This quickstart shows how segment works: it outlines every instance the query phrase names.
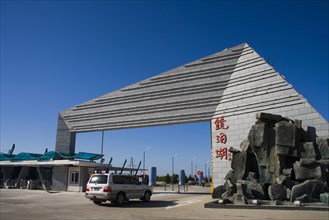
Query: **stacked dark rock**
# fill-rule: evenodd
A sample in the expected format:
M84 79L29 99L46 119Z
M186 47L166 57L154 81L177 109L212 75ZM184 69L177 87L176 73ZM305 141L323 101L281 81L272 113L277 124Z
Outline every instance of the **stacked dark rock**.
M302 127L302 121L298 120L294 120L277 115L265 113L256 113L257 122L251 128L247 139L242 142L239 150L235 148L228 149L233 155L231 166L232 170L229 171L225 178L225 183L215 188L212 194L213 198L219 198L226 203L243 204L248 203L248 199L289 201L314 202L324 202L329 204L329 176L328 172L329 164L329 141L328 137L317 137L314 128L308 127L306 131Z

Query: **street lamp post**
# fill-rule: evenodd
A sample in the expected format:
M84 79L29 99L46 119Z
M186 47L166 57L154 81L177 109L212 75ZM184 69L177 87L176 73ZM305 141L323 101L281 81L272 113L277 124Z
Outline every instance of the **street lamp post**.
M146 151L147 151L151 148L149 147L148 147L144 150L143 155L143 177L145 180L145 155Z
M101 149L101 154L100 167L101 167L100 171L102 174L103 167L103 163L104 161L103 156L103 152L104 138L104 130L102 130L102 134Z
M172 187L172 191L174 191L174 184L173 180L174 176L174 158L179 154L176 153L172 158L172 176L171 181Z
M207 167L206 169L207 165L207 163L205 163L204 174L204 178L208 177L207 176L207 172L206 171Z
M210 181L210 165L208 165L208 184Z
M194 159L191 161L191 177L193 178L194 175L192 174L194 174L193 169L193 162L194 162L196 158L192 158Z
M207 172L207 167L209 167L209 162L208 160L205 164L205 168L204 173L205 179L207 177L208 180L209 178L209 172Z

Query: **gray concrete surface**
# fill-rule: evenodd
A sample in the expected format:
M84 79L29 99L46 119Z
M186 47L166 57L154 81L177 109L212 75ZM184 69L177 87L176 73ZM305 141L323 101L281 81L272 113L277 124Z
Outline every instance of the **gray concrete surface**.
M108 202L99 206L95 205L90 201L85 199L83 193L69 192L59 192L49 193L44 191L36 190L0 189L0 220L10 220L49 219L54 220L59 219L63 220L88 219L165 219L297 219L301 220L318 219L329 219L329 212L323 211L292 211L270 210L256 210L240 209L236 210L228 209L209 209L204 208L204 203L212 201L210 194L206 193L208 189L191 186L188 192L179 194L170 190L166 191L162 188L156 188L150 203L144 203L138 200L133 200L121 207L117 207Z

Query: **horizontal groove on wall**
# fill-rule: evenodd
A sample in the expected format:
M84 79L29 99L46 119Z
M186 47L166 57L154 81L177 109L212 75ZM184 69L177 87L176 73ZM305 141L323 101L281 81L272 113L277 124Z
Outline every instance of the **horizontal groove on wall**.
M221 96L217 93L213 93L212 96L207 97L206 99L202 97L190 97L185 100L181 101L182 100L172 100L174 101L156 103L148 104L137 106L130 106L121 108L109 109L97 112L95 111L91 112L81 111L81 113L77 112L73 112L72 114L68 114L63 117L67 118L76 117L82 116L86 114L102 114L111 111L115 112L116 111L124 111L133 109L133 111L136 111L144 108L148 109L149 108L157 108L162 107L166 105L170 106L178 106L187 104L193 102L201 102L212 99L215 99L219 101L220 97Z
M148 91L144 93L140 93L130 94L126 96L112 97L95 100L96 103L101 103L109 101L116 101L135 99L141 97L146 97L170 93L177 92L187 91L205 88L212 88L218 86L226 85L229 80L227 79L225 80L218 81L218 80L215 81L199 83L192 85L183 86L166 89L150 91Z
M237 57L240 57L242 55L253 53L253 50L250 47L242 49L242 52L240 48L237 53L236 51L235 51L228 54L226 55L228 56L233 56L240 55ZM200 60L203 61L207 61L211 60L211 61L215 60L219 61L223 59L223 56L225 60L226 59L225 55L218 54L216 55L214 57L214 55L210 57L207 57Z
M177 76L158 80L149 79L151 80L149 81L141 83L140 82L141 88L148 86L148 87L157 85L161 85L165 83L179 82L189 80L197 79L202 78L206 78L210 76L218 76L230 74L233 72L234 68L234 65L233 67L227 68L224 70L217 70L204 72L201 74L197 72L193 74L175 75Z
M269 110L271 110L284 107L294 106L305 103L304 102L300 100L292 103L282 103L278 105L272 106L269 105L260 107L259 108L244 110L245 111L240 111L225 113L217 113L211 118L214 118L220 116L226 116L224 117L235 116L245 114L253 113L262 112Z
M143 89L151 87L161 86L162 85L175 84L183 82L186 82L199 79L208 79L212 77L216 77L225 75L229 75L232 74L233 68L232 69L232 70L221 73L214 73L206 75L198 75L191 77L187 77L169 80L168 80L161 82L147 83L141 84L141 86L129 89L126 90L136 90Z
M234 68L236 67L236 62L232 63L224 64L223 65L216 67L211 66L207 68L186 71L176 72L171 73L167 75L161 75L153 77L149 79L133 85L131 85L135 87L126 87L119 90L121 91L127 91L146 88L144 87L149 86L155 86L170 83L170 81L178 82L183 81L194 79L209 77L211 73L220 74L226 74L231 73ZM256 58L246 60L241 62L240 65L244 65L248 63L252 63L256 61L263 61L263 59L259 57L254 57ZM209 75L204 75L204 74L208 74ZM243 63L246 62L245 64ZM224 71L229 71L227 72ZM174 78L172 79L169 78Z
M219 100L206 100L202 101L186 103L171 105L163 105L146 108L145 107L141 108L130 108L125 110L111 111L105 112L101 114L89 114L82 116L81 115L77 116L65 116L64 118L68 120L68 122L73 122L84 121L93 120L112 117L110 118L112 118L124 116L128 117L129 116L135 116L139 115L157 113L166 112L168 113L174 111L181 110L189 108L197 108L210 106L215 106L218 104Z
M239 90L229 93L224 94L221 98L219 97L211 97L216 100L220 98L221 103L226 102L230 102L240 98L244 98L252 96L256 92L264 92L261 94L265 94L269 92L274 92L278 90L282 91L291 88L285 81L272 81L274 82L262 84L261 86L257 86L253 88ZM125 108L120 108L109 110L97 112L86 113L82 112L82 113L75 112L74 114L65 116L65 119L70 119L80 117L82 117L86 115L93 114L93 115L110 113L111 112L122 111L126 112L128 110L137 112L142 111L149 108L156 109L156 108L160 109L164 107L171 106L176 106L174 105L180 106L185 104L189 104L195 102L205 102L204 98L200 99L196 97L195 99L191 99L183 101L176 101L172 102L158 103L150 105L136 106L132 109L131 107Z
M290 95L286 96L282 96L277 98L273 98L269 100L263 101L265 100L260 99L260 101L251 102L244 104L222 108L216 109L215 114L218 114L218 112L224 113L223 114L237 111L241 111L251 109L257 107L274 106L272 105L279 104L289 104L289 102L292 102L297 101L301 103L304 103L299 97L298 95Z
M216 86L218 87L210 88L205 88L197 90L190 91L178 93L161 95L161 97L153 97L151 96L143 98L128 100L121 101L115 102L110 102L102 104L93 104L88 106L72 109L72 111L82 111L88 109L103 107L107 107L107 106L123 104L130 103L128 104L135 103L140 103L144 101L149 101L162 99L169 98L179 97L186 98L185 96L189 96L195 94L207 93L212 92L221 92L225 89L225 86ZM216 90L214 91L214 88L216 88Z
M267 87L256 90L253 90L243 91L236 93L232 93L228 95L223 95L220 102L222 105L222 103L235 101L241 99L249 98L251 97L255 97L259 95L265 95L271 93L274 95L275 92L279 92L289 90L292 88L282 83L276 87L271 88ZM255 95L255 93L256 92L259 94Z
M91 130L106 130L124 128L130 128L160 125L175 124L180 123L184 123L196 121L207 121L211 119L213 115L213 112L207 112L209 113L195 114L191 114L187 116L172 116L169 118L164 118L158 119L160 118L146 120L142 120L122 121L109 123L95 124L89 125L73 126L71 131L79 132ZM280 103L274 106L261 106L252 109L248 109L241 111L228 112L220 113L221 116L229 116L245 114L249 113L253 113L279 108L290 106L293 106L298 104L302 104L304 102L298 101L295 103Z
M129 96L115 97L104 98L93 101L96 102L105 102L105 100L113 100L114 102L111 104L116 104L116 102L115 101L119 99L125 99L134 101L136 98L137 97L143 97L144 101L146 97L154 97L154 99L158 98L160 98L154 95L157 93L165 93L162 91L166 91L171 93L176 90L179 92L182 88L176 88L178 87L170 89L164 90L152 91L145 93L133 94ZM81 108L87 106L92 106L96 104L94 103L86 103L88 104L77 105L76 108ZM206 85L207 87L207 83L203 83L205 84L197 85L185 86L185 88L191 87L192 88L196 87L193 90L197 89L198 86L202 87L200 86ZM221 82L217 82L219 83L224 84L228 82L228 80L222 80ZM268 72L264 72L265 75ZM254 79L257 76L253 76ZM174 94L173 96L175 96ZM137 101L139 101L138 99Z
M132 85L76 106L64 112L62 116L73 132L78 132L127 128L204 121L208 121L215 115L229 116L243 114L296 105L305 103L293 90L292 86L282 79L276 71L261 57L256 54L251 47L240 46L236 48L226 50L166 72Z
M141 85L151 83L150 80L151 81L159 81L164 79L173 78L186 77L190 77L194 75L207 74L215 72L230 70L235 67L237 59L233 59L231 60L235 62L225 64L218 66L209 66L202 69L190 70L186 71L174 72L167 75L161 75L153 77L149 79L150 81L142 82L140 83Z
M183 116L179 115L162 118L161 119L157 118L145 120L146 119L138 120L122 121L106 123L101 123L89 125L72 126L71 130L77 132L87 130L102 129L106 130L110 129L114 129L117 127L123 128L126 127L144 127L148 125L154 124L155 125L161 125L168 124L173 121L176 121L176 123L191 122L191 120L197 120L195 121L204 120L209 120L213 114L213 112L205 112L203 113L191 114Z
M203 122L208 122L210 119L212 115L207 115L205 116L201 116L193 117L185 119L174 120L159 122L151 122L144 124L136 124L132 125L128 124L122 124L107 126L101 126L90 128L86 127L81 129L75 129L77 128L70 130L73 132L78 132L76 133L85 132L95 131L112 130L126 129L133 128L139 128L155 126L162 126L180 124L188 123Z
M188 68L189 67L193 67L203 65L210 64L215 62L219 62L217 60L213 60L205 61L199 60L201 61L194 62L189 64L183 65ZM227 54L223 55L222 56L222 60L225 59L225 58L230 56L230 53ZM242 52L244 48L239 49L241 50L235 50L238 52ZM230 59L229 57L228 59Z
M298 104L303 103L300 99L298 95L291 95L287 96L282 96L278 98L273 98L269 100L263 101L257 101L246 104L237 105L224 108L217 109L214 114L218 114L220 111L220 114L225 114L235 113L243 111L249 111L250 109L254 109L263 108L267 106L275 107L275 106L279 105L279 107L283 107L292 104ZM148 119L142 118L138 119L134 118L134 119L130 121L140 121L138 120L145 121L153 120L162 121L168 118L168 116L158 116L154 117L149 117ZM73 127L77 127L90 126L97 125L97 123L88 124L87 122L87 124L74 126L73 124ZM185 112L187 113L179 114L179 118L180 117L190 117L191 113ZM194 107L194 110L198 108L202 108L208 105L199 105ZM173 115L169 117L170 118L174 118L178 116ZM137 114L131 114L133 115L128 115L130 116L139 115ZM105 124L112 123L117 123L115 122L108 122ZM121 114L126 116L126 118L128 117L125 113ZM82 121L86 122L86 119ZM126 122L126 119L125 121L122 122ZM100 119L102 118L101 116Z
M153 78L150 79L150 81L142 82L141 81L140 85L157 85L162 84L159 82L167 82L174 81L179 79L183 81L184 80L189 80L198 78L202 78L214 75L222 75L230 73L236 68L237 68L237 65L236 60L233 64L222 65L218 67L214 67L210 70L207 69L205 70L188 71L184 73L180 73L173 75L167 76L163 76L163 78L168 78L168 79L157 80L153 80ZM253 63L263 61L261 58L255 57L254 59L246 60L244 64L240 64L243 65L251 64ZM171 77L174 79L171 79L169 77Z

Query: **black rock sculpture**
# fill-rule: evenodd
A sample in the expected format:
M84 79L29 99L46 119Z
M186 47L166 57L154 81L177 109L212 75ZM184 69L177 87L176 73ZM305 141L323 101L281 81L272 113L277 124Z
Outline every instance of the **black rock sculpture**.
M215 188L212 194L213 198L220 198L235 204L247 204L249 199L269 199L275 201L289 201L293 202L297 200L303 202L321 202L329 203L329 189L328 185L329 177L328 171L329 165L329 141L328 137L317 137L314 128L310 127L306 130L302 129L302 120L294 120L277 115L266 113L256 113L257 122L251 128L247 139L242 142L239 150L232 147L229 151L233 154L231 166L232 170L226 175L224 184Z

